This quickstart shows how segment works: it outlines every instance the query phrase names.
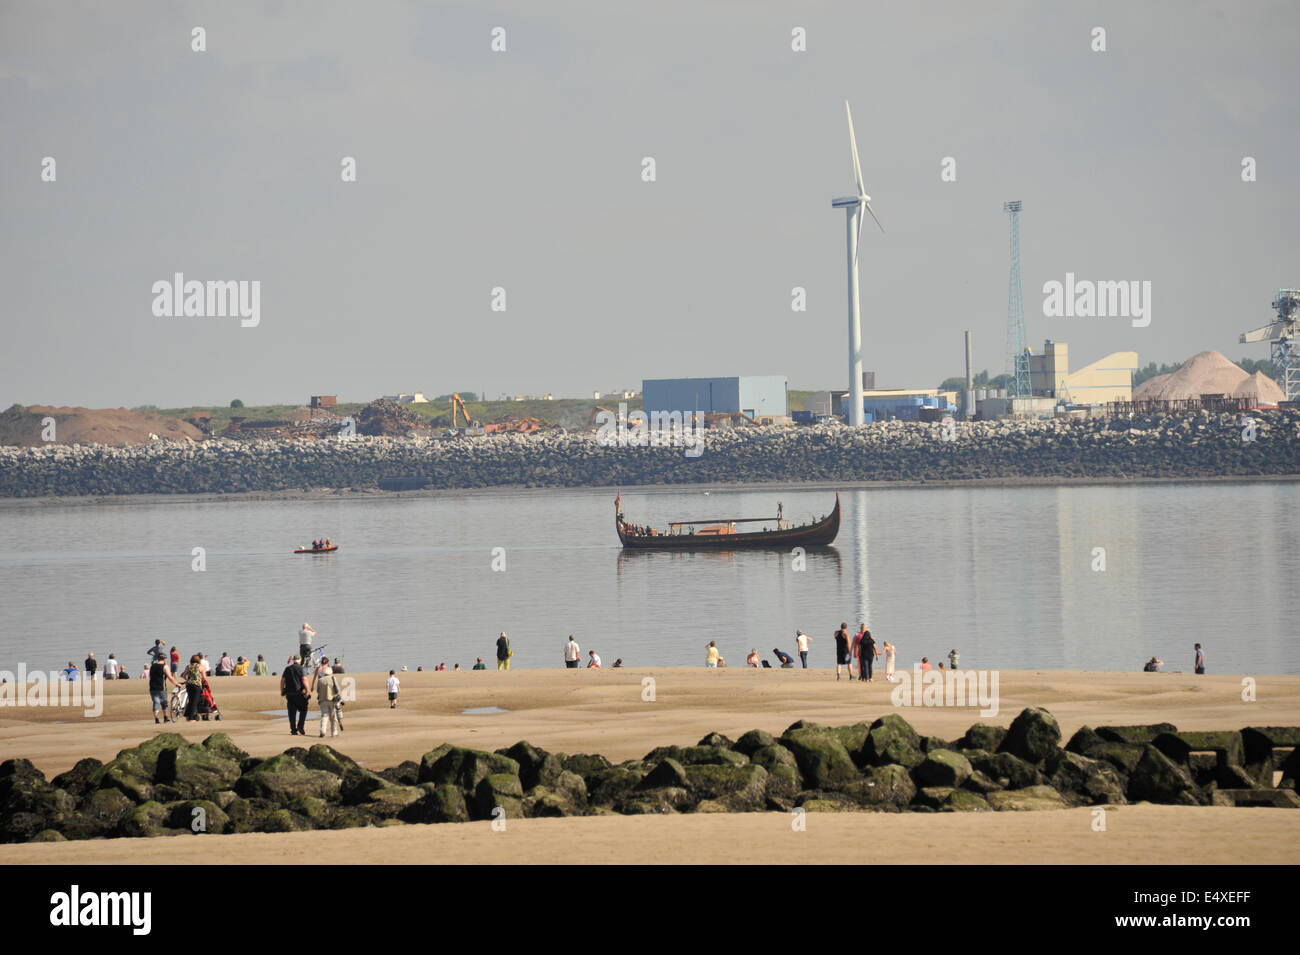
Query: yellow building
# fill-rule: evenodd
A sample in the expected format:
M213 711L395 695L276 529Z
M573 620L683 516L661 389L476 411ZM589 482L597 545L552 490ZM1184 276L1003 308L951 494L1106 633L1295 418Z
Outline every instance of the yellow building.
M1110 354L1074 372L1069 371L1068 343L1046 340L1042 354L1030 356L1031 389L1034 395L1050 396L1074 404L1089 405L1132 400L1132 376L1138 367L1138 354L1134 351L1123 351Z

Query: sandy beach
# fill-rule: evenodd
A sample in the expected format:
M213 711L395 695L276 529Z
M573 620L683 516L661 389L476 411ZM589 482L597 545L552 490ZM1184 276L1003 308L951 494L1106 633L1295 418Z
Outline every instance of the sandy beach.
M1157 863L1300 863L1300 813L1270 809L1186 808L1143 804L1108 809L1106 833L1094 832L1088 808L1036 813L868 814L810 815L806 832L792 833L791 818L784 813L512 820L503 834L485 822L330 832L205 836L202 844L180 841L169 852L200 852L208 862L293 862L326 838L350 861L522 862L564 860L574 862L856 862L885 853L904 861L924 861L927 852L942 851L944 862ZM384 674L356 674L356 700L346 706L346 731L333 744L372 770L415 759L443 741L483 749L501 748L522 739L552 751L601 753L613 761L639 757L658 745L692 743L711 730L735 737L754 727L777 733L799 718L830 724L854 723L894 712L888 683L836 682L832 670L708 670L703 667L403 673L399 709L389 710L383 688ZM1081 726L1166 722L1188 730L1238 729L1252 725L1300 725L1300 676L1257 676L1257 703L1242 702L1242 676L1054 671L1001 671L998 715L982 718L975 707L908 707L899 710L920 732L954 739L975 721L1007 725L1024 706L1044 706L1056 716L1065 739ZM0 759L28 757L50 777L89 755L106 760L164 727L152 724L144 682L112 682L105 693L103 715L91 721L72 708L0 708ZM171 727L196 741L220 729L251 754L269 756L299 742L288 735L276 678L228 678L212 681L224 720ZM0 846L0 862L145 862L157 857L153 840L121 840ZM466 715L463 710L490 707L507 711ZM307 744L317 740L313 719Z

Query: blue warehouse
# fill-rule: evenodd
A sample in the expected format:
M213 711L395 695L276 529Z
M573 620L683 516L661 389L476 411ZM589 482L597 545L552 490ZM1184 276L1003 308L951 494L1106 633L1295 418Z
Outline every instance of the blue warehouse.
M706 378L646 379L642 385L643 407L646 412L681 412L685 417L697 411L703 414L742 414L754 420L766 418L786 419L788 415L787 379L784 375Z

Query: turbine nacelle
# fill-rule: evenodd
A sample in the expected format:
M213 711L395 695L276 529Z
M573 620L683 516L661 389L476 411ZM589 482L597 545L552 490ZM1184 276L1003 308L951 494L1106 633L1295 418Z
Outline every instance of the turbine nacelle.
M832 208L841 208L853 206L870 202L870 196L864 195L859 196L841 197L832 200Z

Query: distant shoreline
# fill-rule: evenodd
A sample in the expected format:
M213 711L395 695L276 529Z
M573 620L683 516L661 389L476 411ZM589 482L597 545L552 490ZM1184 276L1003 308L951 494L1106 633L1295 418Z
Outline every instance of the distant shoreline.
M1300 473L1287 474L1168 477L1027 477L878 481L747 481L688 484L622 484L622 491L698 493L713 489L732 491L763 490L887 490L920 489L1121 486L1289 483L1300 481ZM320 488L308 490L128 494L0 498L0 509L110 505L134 506L162 503L192 503L303 501L354 499L434 498L451 495L486 496L519 492L583 491L617 493L619 486L557 486L541 487L518 484L473 488L428 488L398 491Z

